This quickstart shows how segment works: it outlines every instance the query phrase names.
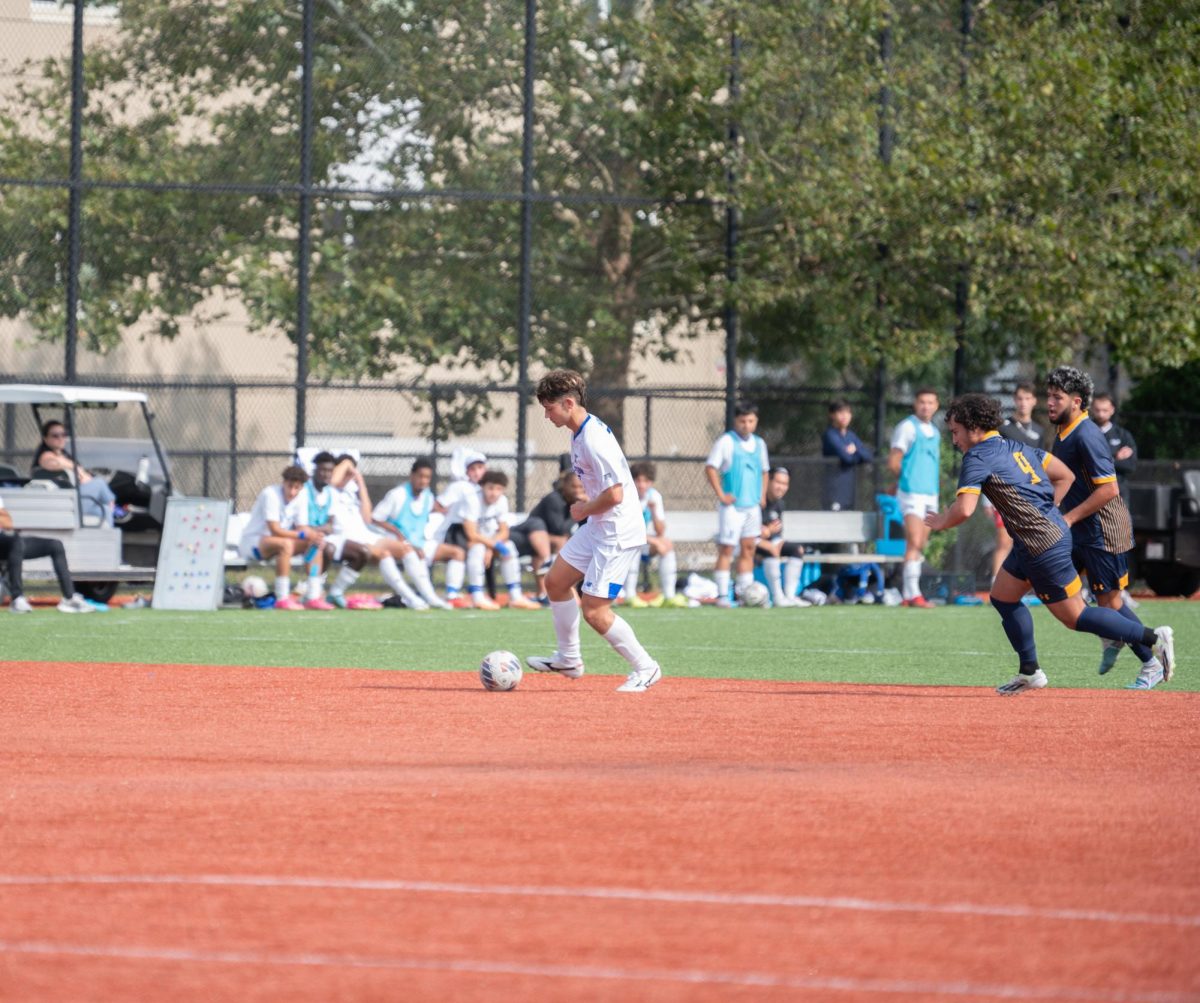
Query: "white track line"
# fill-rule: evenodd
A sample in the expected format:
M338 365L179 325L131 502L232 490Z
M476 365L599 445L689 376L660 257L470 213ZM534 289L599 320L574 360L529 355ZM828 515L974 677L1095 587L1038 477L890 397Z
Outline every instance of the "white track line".
M862 979L850 977L810 977L764 972L735 972L695 969L648 969L543 964L472 959L402 957L377 957L306 952L293 954L265 952L58 943L41 941L0 941L0 953L195 963L436 971L460 974L506 975L562 979L726 985L799 990L1032 1000L1074 1000L1101 1003L1197 1003L1198 994L1172 991L1128 991L1084 988L892 979Z
M204 886L221 887L292 888L473 896L536 897L795 909L818 909L886 913L941 914L1084 922L1191 927L1200 927L1200 915L1147 913L1086 909L1045 908L1019 905L993 905L965 902L937 903L870 900L858 898L620 888L473 884L379 879L349 879L293 876L193 874L187 875L0 875L0 886L104 885Z

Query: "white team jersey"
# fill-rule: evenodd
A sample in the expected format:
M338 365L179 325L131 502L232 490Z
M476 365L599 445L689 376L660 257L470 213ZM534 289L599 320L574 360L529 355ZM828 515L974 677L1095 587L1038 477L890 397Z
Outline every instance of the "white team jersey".
M306 493L303 489L291 502L285 502L282 485L276 484L266 487L261 491L252 508L250 517L242 536L242 544L246 547L253 547L264 537L270 534L269 522L275 522L285 529L293 529L298 526L308 524L308 509Z
M444 518L437 529L436 536L438 540L444 540L450 526L461 523L466 519L477 521L482 508L480 487L468 480L458 480L450 483L437 499L438 503L446 510Z
M479 535L490 538L496 536L502 522L506 521L510 509L507 497L503 495L496 502L489 505L483 503L481 496L478 514L474 519Z
M650 487L641 501L644 521L647 535L656 535L655 522L665 523L665 508L661 494L655 487Z
M574 433L571 444L571 457L574 471L579 476L589 501L616 484L623 486L623 499L619 504L600 514L589 517L588 522L599 540L624 548L645 546L646 532L639 498L625 457L611 429L590 413L578 431Z
M341 489L335 488L330 512L335 534L359 540L376 532L367 525L362 515L357 482L351 479Z
M706 461L706 465L714 468L723 473L727 472L733 464L734 452L734 440L737 439L737 448L748 453L759 452L760 463L764 472L770 468L765 441L756 435L751 435L749 439L742 439L739 435L724 433L716 440Z

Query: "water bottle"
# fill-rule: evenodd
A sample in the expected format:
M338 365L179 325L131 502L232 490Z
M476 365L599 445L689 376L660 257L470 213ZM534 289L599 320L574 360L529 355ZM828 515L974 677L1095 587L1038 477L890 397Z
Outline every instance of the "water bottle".
M135 479L137 484L144 486L148 484L148 479L150 467L150 462L148 456L143 455L138 462Z

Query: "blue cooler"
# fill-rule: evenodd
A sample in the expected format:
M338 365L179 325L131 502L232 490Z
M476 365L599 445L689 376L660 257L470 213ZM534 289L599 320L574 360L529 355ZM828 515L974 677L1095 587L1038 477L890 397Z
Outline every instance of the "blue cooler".
M904 525L899 503L895 496L887 494L877 494L876 499L880 515L880 535L875 544L876 552L884 555L903 556L906 548Z

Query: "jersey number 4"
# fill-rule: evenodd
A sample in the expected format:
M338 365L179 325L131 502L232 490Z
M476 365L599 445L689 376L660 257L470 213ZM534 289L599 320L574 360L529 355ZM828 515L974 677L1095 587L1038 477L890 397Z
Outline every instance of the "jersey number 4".
M1041 478L1021 451L1012 453L1014 460L1020 469L1029 476L1031 484L1037 484L1041 482Z

